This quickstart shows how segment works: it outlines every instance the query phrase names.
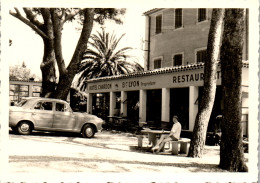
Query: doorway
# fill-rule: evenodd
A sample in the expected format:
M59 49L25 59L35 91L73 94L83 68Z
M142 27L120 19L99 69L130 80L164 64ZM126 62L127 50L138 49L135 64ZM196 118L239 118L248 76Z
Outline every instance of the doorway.
M174 88L170 89L170 122L172 122L172 116L177 115L179 118L179 122L181 123L183 131L184 130L188 130L189 128L189 88Z
M128 91L127 94L127 100L125 101L121 101L123 102L127 102L127 118L131 121L135 123L138 123L139 119L139 91Z
M147 90L147 121L153 121L157 123L161 123L161 114L162 96L162 90L160 89L156 90Z

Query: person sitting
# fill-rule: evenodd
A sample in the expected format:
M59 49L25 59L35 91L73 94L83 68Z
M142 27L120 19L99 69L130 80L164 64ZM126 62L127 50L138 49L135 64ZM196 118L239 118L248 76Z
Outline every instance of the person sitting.
M164 135L162 134L160 139L157 143L152 149L153 152L159 152L163 149L166 142L173 141L178 141L180 137L181 129L181 125L179 121L178 120L178 116L173 116L173 123L174 123L171 130L169 135Z

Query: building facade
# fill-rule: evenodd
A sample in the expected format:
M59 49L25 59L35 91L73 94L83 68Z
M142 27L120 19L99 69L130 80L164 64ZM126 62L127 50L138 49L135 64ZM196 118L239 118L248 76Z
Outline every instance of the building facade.
M146 21L145 52L146 50L145 59L145 69L150 70L165 67L175 66L182 65L186 65L191 63L195 63L204 62L206 55L208 36L210 25L211 19L212 9L199 8L195 9L171 9L155 9L145 12L144 14L146 17ZM248 60L248 32L247 30L244 39L243 60Z
M14 79L10 79L9 82L9 101L10 105L12 105L16 104L21 101L22 98L27 97L39 97L41 96L42 86L42 82L40 81L34 81L34 79L22 80ZM70 91L66 100L68 102L70 102L71 98L72 97Z
M41 82L32 80L10 80L9 83L9 98L10 104L14 104L20 102L20 100L24 97L40 97L41 90L42 84Z
M144 13L146 17L146 22L145 27L146 31L145 40L145 72L126 75L100 78L87 81L88 85L87 89L88 101L87 112L92 113L96 110L97 104L103 96L103 109L107 108L106 115L112 116L119 115L135 119L134 116L137 116L137 121L142 122L154 121L155 123L170 122L173 115L179 115L183 130L193 131L194 124L202 94L204 67L204 61L206 56L207 42L210 24L212 9L153 9ZM243 55L242 82L242 113L243 133L247 136L248 102L248 69L249 65L247 59L247 43L248 35L245 33L245 43ZM208 130L213 131L215 121L217 116L222 114L223 106L221 87L221 80L220 63L217 72L217 89L215 102L209 124Z

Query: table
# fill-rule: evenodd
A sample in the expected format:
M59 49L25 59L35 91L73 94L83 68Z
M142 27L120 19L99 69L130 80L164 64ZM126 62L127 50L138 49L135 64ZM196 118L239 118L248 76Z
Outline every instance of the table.
M170 134L170 131L158 130L144 129L146 130L141 130L141 133L146 134L148 134L148 140L150 145L151 143L153 147L155 146L157 142L157 138L156 135L161 134L159 135L166 134ZM143 138L142 135L139 135L138 138L138 147L142 147L142 142Z

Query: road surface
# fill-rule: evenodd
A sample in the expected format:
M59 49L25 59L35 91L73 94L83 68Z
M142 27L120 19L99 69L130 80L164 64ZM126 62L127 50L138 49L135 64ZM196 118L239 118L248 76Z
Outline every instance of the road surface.
M147 152L136 150L132 147L137 146L137 139L134 135L127 133L115 133L105 131L96 134L94 138L90 139L82 138L81 136L73 134L63 134L51 133L35 132L31 135L26 136L10 134L9 141L9 172L26 172L30 173L35 172L100 172L112 173L115 172L119 173L134 172L141 172L156 173L161 172L165 173L172 172L209 172L214 171L221 172L222 170L217 167L219 160L219 147L208 147L206 157L201 159L188 158L183 155L175 156L167 154L162 155L158 155Z

